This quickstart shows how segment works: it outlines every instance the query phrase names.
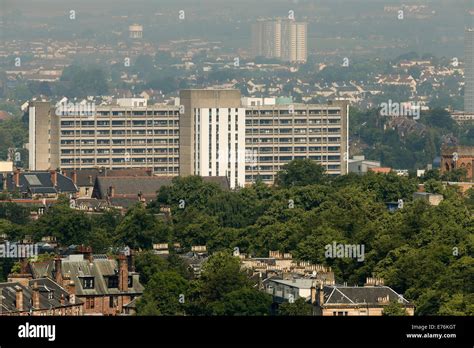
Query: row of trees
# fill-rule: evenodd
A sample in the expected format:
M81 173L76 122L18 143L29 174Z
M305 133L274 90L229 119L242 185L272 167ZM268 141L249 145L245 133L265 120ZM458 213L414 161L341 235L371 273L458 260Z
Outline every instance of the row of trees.
M226 191L197 177L174 178L172 185L160 188L157 199L146 207L139 205L129 210L124 216L112 211L92 217L69 208L66 201L51 208L38 221L27 221L23 209L13 205L0 208L0 231L15 239L30 233L36 241L47 235L54 235L63 244L89 244L98 252L107 252L110 247L127 245L135 249L150 250L153 243L179 243L187 249L192 245L206 245L211 253L231 251L235 248L254 256L267 256L270 249L290 252L298 259L331 266L339 282L362 284L368 276L376 275L384 278L387 284L416 304L418 314L474 314L472 278L474 274L473 243L474 222L472 212L474 208L474 195L472 190L462 197L453 187L443 187L435 171L427 173L425 189L442 194L445 200L438 206L431 206L420 200L413 201L412 196L416 189L420 179L389 174L348 175L337 177L328 177L319 166L308 160L300 160L289 163L278 176L276 187L269 187L257 181L253 186L234 191ZM324 246L335 242L343 244L362 244L366 249L363 263L354 259L326 258ZM234 296L231 291L217 295L195 289L199 282L181 291L195 304L203 299L204 307L216 313L229 310L219 304L209 305L215 300ZM388 211L385 202L404 201L404 208L392 213ZM171 221L163 219L159 212L162 205L171 207ZM178 271L173 281L180 284L185 276ZM197 309L186 308L186 313L198 313ZM160 283L160 275L156 278L151 287ZM144 298L153 298L154 290ZM152 311L145 304L142 311ZM208 279L205 272L202 282Z

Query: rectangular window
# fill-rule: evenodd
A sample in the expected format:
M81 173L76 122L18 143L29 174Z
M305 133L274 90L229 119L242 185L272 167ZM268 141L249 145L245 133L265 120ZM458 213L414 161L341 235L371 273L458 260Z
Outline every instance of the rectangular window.
M87 297L86 300L86 309L94 309L95 305L95 302L93 297Z
M86 289L94 289L94 278L92 277L85 277L87 278L83 278L83 288Z
M118 277L116 276L109 276L108 279L108 288L118 288Z

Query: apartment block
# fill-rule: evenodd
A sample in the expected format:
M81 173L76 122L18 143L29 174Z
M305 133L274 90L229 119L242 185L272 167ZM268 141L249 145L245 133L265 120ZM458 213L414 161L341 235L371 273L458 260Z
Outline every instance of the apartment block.
M69 169L84 169L101 167L111 169L137 168L142 167L152 168L156 174L171 175L179 175L179 108L172 106L147 106L145 99L140 99L118 100L117 104L93 107L86 111L65 107L58 111L58 107L51 107L50 103L39 103L33 102L30 108L30 154L30 170L46 170L54 168ZM41 137L41 133L48 136Z
M246 106L246 147L247 159L245 171L247 184L255 182L258 178L267 183L273 183L277 172L287 163L295 159L312 159L325 167L328 174L336 175L348 173L348 102L336 102L328 105L294 104L279 104L269 103L269 105Z
M242 98L239 90L196 90L181 90L175 105L147 105L145 100L138 98L119 100L114 104L89 107L86 111L67 107L60 110L49 103L31 102L30 110L30 170L51 170L59 168L66 171L100 168L111 170L146 168L161 176L198 175L205 177L227 177L231 188L248 185L259 179L268 184L272 184L278 171L286 164L295 159L309 158L323 165L330 175L346 174L348 170L348 102L338 101L323 105L293 103L290 98Z
M275 58L290 62L303 63L307 60L307 22L298 22L288 19L275 19L273 20L260 20L252 25L252 52L254 56L262 56L268 58Z

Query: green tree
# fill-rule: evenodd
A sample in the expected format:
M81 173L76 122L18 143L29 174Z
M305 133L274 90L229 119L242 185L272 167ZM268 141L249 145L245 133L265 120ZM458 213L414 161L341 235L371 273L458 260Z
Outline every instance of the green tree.
M286 302L280 305L278 309L278 315L283 316L309 316L313 315L313 306L305 301L303 298L299 298L292 303Z
M396 301L391 301L388 305L384 307L383 311L383 315L386 316L406 316L407 314L406 310L405 310L404 306Z
M185 307L186 295L189 284L187 280L177 273L173 271L162 271L154 274L148 282L142 297L139 300L137 304L137 315L185 315Z
M260 316L269 315L272 298L271 296L254 288L248 287L236 290L224 295L221 301L212 303L213 315L242 316Z
M153 242L158 242L167 239L167 228L163 223L159 223L153 214L140 204L139 203L127 212L125 216L116 229L116 238L117 242L123 245L126 245L133 249L151 249Z
M325 170L322 166L309 159L296 159L284 165L281 171L277 173L276 184L281 187L304 186L308 185L324 183L326 179Z

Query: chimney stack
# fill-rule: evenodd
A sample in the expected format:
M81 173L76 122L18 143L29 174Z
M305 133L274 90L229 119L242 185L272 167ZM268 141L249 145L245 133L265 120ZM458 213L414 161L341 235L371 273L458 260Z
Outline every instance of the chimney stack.
M56 256L54 261L55 265L55 281L61 286L63 286L62 267L62 261L60 257L58 256Z
M120 254L118 259L119 265L119 290L123 292L127 292L128 290L128 264L126 256L122 254Z
M18 187L20 186L20 170L18 169L17 168L14 174L14 178L15 186Z
M324 303L324 289L323 284L320 284L319 289L319 306L321 307Z
M82 245L78 247L78 249L79 253L83 254L84 260L88 260L90 262L88 263L93 263L92 249L90 246L86 246Z
M50 172L51 176L51 180L54 188L55 187L57 186L57 172L56 170L52 170Z
M15 285L16 296L15 301L16 299L16 307L17 311L22 312L23 312L24 308L23 303L23 291L21 287L17 285L16 287Z
M316 285L314 281L313 280L310 290L311 300L311 304L315 304L316 302Z
M112 198L115 196L115 188L114 186L110 186L109 189L109 197Z
M72 180L75 185L77 184L77 174L76 170L73 170L72 173Z
M37 309L40 309L40 295L38 286L37 282L35 282L32 291L33 289L32 295L33 307Z

